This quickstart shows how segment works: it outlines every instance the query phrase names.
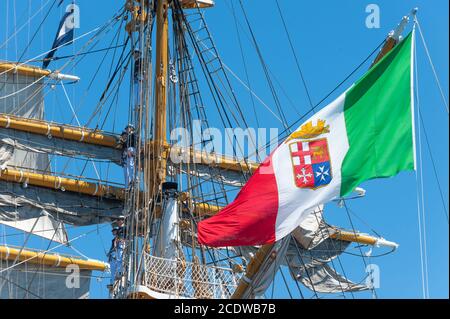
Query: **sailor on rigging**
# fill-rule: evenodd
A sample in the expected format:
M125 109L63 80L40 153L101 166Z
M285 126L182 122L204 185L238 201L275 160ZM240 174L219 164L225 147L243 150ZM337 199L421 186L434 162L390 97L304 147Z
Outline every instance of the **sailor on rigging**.
M122 164L124 168L124 173L126 188L130 187L135 177L135 157L136 137L134 127L133 125L129 124L124 130L121 135L121 142L123 146L122 160Z
M110 283L108 286L109 289L112 289L116 280L120 278L122 274L122 261L124 245L124 241L119 235L119 228L116 227L112 229L112 233L114 237L112 240L111 247L107 255L110 266L111 276Z
M121 140L123 147L122 164L124 168L125 182L126 187L129 188L134 180L135 176L135 172L134 168L135 164L136 146L136 140L135 129L133 125L129 124L124 130L121 135ZM134 50L134 58L135 60L133 74L134 75L133 80L135 99L135 104L136 108L140 108L142 80L144 79L143 59L139 50Z
M125 220L125 216L121 215L122 216L119 216L116 222L118 231L117 235L118 235L120 239L126 239L126 233Z

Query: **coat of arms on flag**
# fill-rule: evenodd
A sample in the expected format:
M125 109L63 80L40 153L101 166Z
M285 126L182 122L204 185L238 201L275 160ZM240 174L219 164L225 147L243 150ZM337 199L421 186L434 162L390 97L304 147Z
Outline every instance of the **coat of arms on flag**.
M327 140L326 137L311 141L302 141L294 142L289 145L294 172L295 185L300 188L309 188L314 189L329 184L332 179L331 166Z
M290 153L293 166L295 185L300 188L305 188L316 189L330 183L332 179L331 165L327 140L326 138L319 138L321 139L302 141L297 141L289 144ZM298 131L293 133L290 139L299 138L310 138L329 132L329 126L325 126L325 121L319 120L316 127L310 121Z

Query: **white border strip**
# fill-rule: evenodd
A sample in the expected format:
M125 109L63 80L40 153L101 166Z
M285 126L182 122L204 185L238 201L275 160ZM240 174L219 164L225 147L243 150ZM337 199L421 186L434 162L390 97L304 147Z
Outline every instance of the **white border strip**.
M414 169L416 172L417 170L417 156L416 145L415 122L415 116L414 83L414 71L415 49L415 31L416 23L414 22L413 26L411 44L411 50L410 81L411 103L412 125L412 131L413 147Z

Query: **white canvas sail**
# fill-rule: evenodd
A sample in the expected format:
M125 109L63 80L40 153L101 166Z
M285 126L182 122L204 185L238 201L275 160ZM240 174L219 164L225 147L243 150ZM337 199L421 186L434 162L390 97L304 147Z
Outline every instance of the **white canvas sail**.
M68 237L63 223L55 220L49 215L42 215L40 217L17 221L1 221L0 219L0 224L15 228L19 230L39 236L58 243L65 244L68 242Z
M43 91L44 83L43 79L38 78L18 72L3 72L0 76L1 83L0 88L0 113L22 116L26 118L40 119L44 119L44 102ZM22 167L26 169L41 170L49 170L49 159L47 154L43 152L37 152L23 148L14 147L8 134L3 130L0 133L0 167L3 171L8 165ZM31 232L36 235L62 243L67 242L67 236L62 223L57 222L47 214L41 215L23 220L19 213L16 220L4 220L0 215L0 223L27 232ZM6 195L7 188L3 182L0 189L0 197ZM11 143L4 143L8 141Z
M73 224L79 226L110 222L115 218L122 214L123 206L123 202L117 200L85 195L75 192L63 191L55 189L48 189L29 185L25 187L21 184L15 183L11 183L0 180L0 220L7 221L14 221L39 217L43 214L49 214L56 220L69 224Z
M50 267L39 265L25 263L16 265L10 269L8 276L0 276L0 299L87 299L89 296L90 280L92 271L82 269L74 270L73 268L59 267ZM4 270L11 266L13 262L0 260L0 271Z
M11 72L0 72L0 113L17 115L28 118L40 119L44 119L44 102L43 91L44 83L43 79L10 71ZM49 160L47 155L17 150L15 150L8 164L27 168L45 170L49 169ZM0 136L1 139L7 136Z

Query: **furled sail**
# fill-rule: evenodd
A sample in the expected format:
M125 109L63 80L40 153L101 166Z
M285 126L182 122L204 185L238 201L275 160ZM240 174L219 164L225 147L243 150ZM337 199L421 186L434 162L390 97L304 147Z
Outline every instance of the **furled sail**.
M71 156L92 158L100 160L110 161L120 165L121 158L121 150L102 146L76 142L71 140L54 138L38 134L16 130L1 128L0 126L0 165L4 162L3 158L5 159L16 151L32 152L38 154L49 154L65 156Z
M330 238L335 232L334 228L326 224L323 218L323 205L320 205L310 212L305 220L288 236L276 243L261 265L259 270L252 280L250 288L244 293L243 298L253 298L262 295L274 280L277 269L281 266L288 266L292 277L300 282L306 287L316 292L325 293L330 293L354 291L360 291L370 289L366 285L354 283L336 272L336 271L327 264L344 252L351 242L332 238ZM244 246L239 248L243 256L248 260L252 259L258 248L250 246Z
M184 173L199 177L201 179L207 181L214 181L222 183L228 186L238 187L242 187L245 183L251 173L243 173L238 171L226 169L215 167L211 167L210 165L202 164L196 164L194 168L190 170L184 169L180 170ZM175 169L175 166L171 166L169 162L169 172L172 167Z
M288 249L290 241L290 237L286 237L276 243L272 248L270 252L266 257L261 266L258 272L254 277L248 289L244 293L240 298L248 299L263 296L265 292L274 281L279 268L284 262L286 258L287 249ZM252 256L257 251L254 249L250 256Z
M350 245L350 242L329 238L327 238L313 248L309 249L304 249L295 243L291 242L290 246L286 255L289 265L295 272L291 275L306 287L316 292L325 293L332 293L367 290L371 288L363 284L356 284L339 274L331 267L327 264L344 252L346 248Z
M91 130L76 128L44 121L44 109L43 90L45 77L63 79L46 70L7 63L0 63L0 78L2 83L0 87L0 177L0 220L6 225L26 231L32 230L30 225L35 225L34 233L45 237L46 232L39 231L39 225L45 223L51 234L60 233L60 222L78 225L85 225L109 222L115 217L121 214L123 205L122 201L113 199L87 196L81 192L64 192L64 187L57 187L57 181L54 189L39 187L28 182L27 178L22 178L22 173L45 172L50 170L48 154L68 156L83 156L120 163L120 150L113 147L117 144L115 136L98 134ZM21 178L10 180L5 174L14 170L20 173ZM104 145L78 142L98 140ZM64 138L71 133L79 138ZM63 77L77 79L76 77L61 75ZM59 240L65 240L62 232ZM111 147L105 147L106 141Z
M44 99L43 92L44 82L43 77L39 77L11 69L0 72L0 112L2 113L20 116L25 118L44 119ZM44 170L49 169L49 160L47 155L18 149L13 152L12 157L8 160L8 164L28 168ZM7 136L3 130L0 134L0 148L1 150L3 143L1 140ZM3 156L0 153L0 158Z
M319 207L309 215L292 233L292 238L286 254L286 261L291 270L292 277L300 282L306 287L316 292L325 293L331 293L366 290L370 288L362 284L356 284L336 272L336 271L327 264L344 252L351 242L337 239L329 237L336 232L334 228L325 223L323 216L323 207Z
M110 222L115 218L122 214L123 205L122 201L110 198L85 195L80 193L40 187L29 185L24 188L22 184L16 183L10 183L0 180L0 220L13 221L23 219L36 218L44 214L49 214L55 219L62 222L79 226Z
M15 70L7 69L0 73L0 112L7 114L17 115L26 118L39 119L43 119L44 115L43 78L28 74ZM43 152L35 152L26 148L15 147L10 138L10 133L4 129L0 129L0 170L4 170L9 165L18 166L31 169L49 170L49 159L47 154ZM63 242L68 240L62 225L55 222L51 217L38 215L38 217L25 220L19 220L7 221L2 218L3 213L0 213L0 222L8 226L16 228L26 232L33 232L37 235L44 237L51 236L58 242ZM4 198L6 187L0 186L0 198ZM3 212L3 205L0 199L0 208Z

